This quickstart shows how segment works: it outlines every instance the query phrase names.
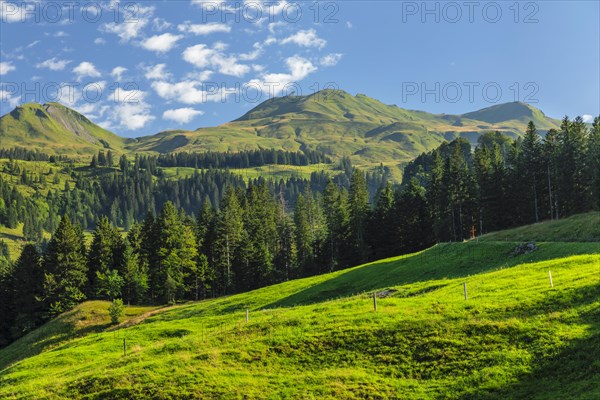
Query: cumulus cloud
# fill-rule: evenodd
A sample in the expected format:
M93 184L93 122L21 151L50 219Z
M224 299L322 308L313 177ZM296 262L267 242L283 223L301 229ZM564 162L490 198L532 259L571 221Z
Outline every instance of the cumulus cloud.
M153 21L153 29L156 31L163 31L171 27L173 25L170 23L162 18L154 18Z
M231 27L229 25L222 23L193 24L189 21L185 21L183 24L179 24L177 28L180 32L193 34L196 35L207 35L220 32L223 33L228 33L231 31Z
M0 90L0 102L4 102L8 103L9 107L13 108L17 106L19 103L19 97L15 96L11 93L5 90Z
M594 117L593 116L588 114L584 114L582 117L583 121L586 123L592 123L594 121Z
M198 80L189 79L180 82L172 83L164 81L154 81L151 85L158 96L166 100L176 101L185 104L202 104L210 101L215 102L224 101L230 95L235 94L235 89L227 89L223 87L210 84L205 84Z
M174 121L180 124L188 123L196 117L196 116L203 115L203 112L192 108L186 107L184 108L172 109L166 110L163 114L163 119L170 120Z
M101 26L102 31L115 34L120 38L122 42L127 42L134 38L137 38L141 33L144 27L148 25L153 15L155 8L153 7L145 7L138 4L137 3L134 16L122 16L122 22L113 22L107 23Z
M101 45L106 44L106 40L100 37L99 37L94 40L94 44Z
M327 41L319 37L314 29L310 29L308 30L303 30L299 31L292 35L286 38L281 40L282 44L294 43L302 47L313 47L322 48L326 45Z
M0 62L0 75L4 75L9 73L10 72L15 70L16 69L12 63L10 62Z
M116 104L111 111L110 120L115 122L119 126L123 127L130 130L137 130L142 128L155 119L150 113L150 106L145 100L147 93L139 90L126 90L118 87L113 94Z
M78 79L85 77L91 77L93 78L102 76L101 74L96 68L94 64L90 62L86 61L82 62L76 67L71 71L76 74Z
M128 69L124 67L120 66L116 66L111 72L111 76L115 78L117 80L121 80L123 73L125 73Z
M264 74L258 79L254 79L248 83L254 86L258 86L265 92L271 93L272 90L281 91L285 86L299 82L318 69L312 62L302 57L296 55L286 59L286 64L289 71L288 73L270 73Z
M146 67L144 68L145 74L146 79L153 80L161 80L170 79L172 75L166 70L166 64L157 64L157 65Z
M59 71L64 70L66 66L70 63L71 63L71 60L61 60L55 57L52 58L37 64L35 68L45 68L49 69L53 71Z
M227 46L223 43L216 43L211 49L204 44L200 44L187 48L182 54L185 61L199 68L216 68L221 74L239 77L243 76L250 71L250 67L246 65L238 63L238 58L233 55L226 55L224 52Z
M25 20L31 16L31 13L27 13L27 8L29 4L25 2L9 2L4 0L0 0L0 20L2 23L25 22Z
M337 65L337 63L341 60L342 56L342 54L338 53L331 53L321 58L320 63L323 67L324 66L328 67Z
M144 49L160 53L164 53L170 51L183 36L179 35L175 35L170 33L163 33L165 34L157 35L153 36L141 42L141 45Z
M263 50L261 43L257 42L253 44L253 50L247 53L244 53L239 55L239 59L243 61L251 61L255 60L262 54Z

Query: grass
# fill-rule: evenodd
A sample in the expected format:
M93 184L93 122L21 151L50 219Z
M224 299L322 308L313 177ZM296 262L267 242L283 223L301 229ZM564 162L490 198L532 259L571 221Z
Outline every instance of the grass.
M517 242L483 240L439 245L422 252L393 258L321 276L292 281L248 293L176 306L136 320L115 331L105 331L100 322L92 333L81 337L65 337L49 350L6 366L0 372L0 398L128 398L183 399L194 398L327 399L331 398L476 399L567 399L594 399L600 397L600 245L596 242L538 242L539 250L525 255L511 256ZM6 354L24 354L32 343L24 340L0 351L0 360L10 360ZM377 313L373 311L372 291L379 292ZM575 230L580 219L572 218L569 225ZM548 270L553 274L554 288L549 287ZM467 283L469 298L464 300L463 283ZM127 339L128 354L123 356L123 339ZM245 309L251 310L249 324L245 323Z
M540 241L590 242L596 242L600 241L600 212L588 212L590 213L580 214L564 219L553 221L547 221L531 225L528 225L510 230L497 232L481 236L478 240L489 241L525 241L534 239Z

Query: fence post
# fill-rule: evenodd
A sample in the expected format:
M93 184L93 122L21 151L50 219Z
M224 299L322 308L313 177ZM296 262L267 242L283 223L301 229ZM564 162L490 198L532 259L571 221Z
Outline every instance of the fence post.
M553 288L553 281L551 272L550 270L548 271L549 277L551 288Z
M127 349L126 338L124 338L123 341L123 348L124 356L128 355L127 354Z
M249 321L249 309L246 309L246 323L250 322Z
M377 292L373 292L373 301L374 311L377 311Z
M467 284L465 281L463 284L464 292L464 296L465 300L468 300L467 285Z

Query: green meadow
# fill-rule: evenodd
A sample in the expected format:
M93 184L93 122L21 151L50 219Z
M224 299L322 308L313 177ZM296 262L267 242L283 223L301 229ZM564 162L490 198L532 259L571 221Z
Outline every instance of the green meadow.
M542 225L528 233L522 229L501 232L466 243L443 243L418 253L392 258L320 276L291 281L242 294L161 308L130 307L120 326L110 326L105 302L87 302L42 327L0 351L0 398L77 399L121 398L126 399L246 399L363 399L401 398L406 399L596 399L600 397L600 248L594 225L581 228L578 217ZM537 252L513 256L513 249L526 238L535 241L540 236ZM578 232L590 241L566 241L569 232ZM587 214L587 218L597 219L598 214Z

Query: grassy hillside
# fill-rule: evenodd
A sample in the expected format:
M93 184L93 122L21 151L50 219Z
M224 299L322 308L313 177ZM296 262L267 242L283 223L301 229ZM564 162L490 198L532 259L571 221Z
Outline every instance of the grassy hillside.
M489 241L525 241L529 240L546 241L587 242L600 242L600 212L588 212L590 213L581 214L555 221L545 221L537 224L529 225L510 230L497 232L481 236L478 240Z
M126 140L96 125L84 116L58 103L49 103L41 105L36 103L26 103L0 118L0 135L2 148L22 147L33 150L35 149L47 153L63 154L71 156L79 156L92 154L101 149L111 149L118 152L123 152Z
M536 252L518 256L510 255L518 242L480 241L438 245L421 253L392 258L334 273L280 284L243 294L177 306L154 315L138 318L133 325L107 333L101 325L90 336L65 338L52 349L8 366L10 355L25 353L32 341L20 341L0 351L0 398L266 398L319 398L461 398L594 399L600 396L600 284L600 244L596 243L541 242ZM373 310L372 291L378 292L378 310ZM463 285L466 281L469 300L464 300ZM123 355L123 339L127 339L128 355ZM250 323L245 323L245 309L250 309ZM548 271L552 272L554 287L549 286ZM577 219L570 220L570 227L577 227Z
M445 141L461 136L475 143L481 133L497 130L515 137L524 133L528 120L533 120L541 132L551 128L558 128L559 121L546 117L540 110L523 103L505 103L463 115L430 114L426 112L402 109L394 105L387 105L362 94L354 96L340 90L326 90L307 96L292 96L269 99L236 120L216 127L201 128L194 131L174 130L134 139L123 139L97 126L80 114L56 103L41 105L30 103L17 108L0 119L0 137L4 148L19 146L73 156L88 155L102 148L110 148L117 152L134 152L165 153L186 151L193 152L230 152L267 148L295 151L308 148L325 152L335 158L350 156L354 165L368 169L383 164L390 167L398 179L403 165L420 154L435 148Z
M214 128L202 128L192 132L178 131L164 132L157 135L138 139L137 143L129 148L139 151L204 151L208 148L221 151L231 151L267 147L295 150L302 148L318 149L335 157L350 156L354 164L366 168L374 167L382 163L397 172L399 167L423 152L431 150L444 141L462 136L474 142L481 133L493 130L498 130L513 136L521 135L530 119L534 120L541 131L558 126L558 122L545 116L541 111L522 103L507 103L464 115L436 115L420 111L406 110L393 105L387 105L361 94L354 96L339 90L326 90L307 96L293 96L269 99L233 122Z

